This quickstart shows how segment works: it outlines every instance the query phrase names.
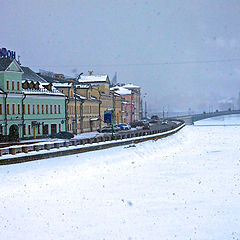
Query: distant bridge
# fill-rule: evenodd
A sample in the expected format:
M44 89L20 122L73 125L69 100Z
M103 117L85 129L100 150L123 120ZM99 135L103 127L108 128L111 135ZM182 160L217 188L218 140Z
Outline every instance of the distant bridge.
M191 115L179 116L174 118L180 119L185 121L186 125L193 125L195 121L198 121L204 119L220 116L225 115L240 114L240 110L233 110L229 111L219 111L207 113L197 114Z

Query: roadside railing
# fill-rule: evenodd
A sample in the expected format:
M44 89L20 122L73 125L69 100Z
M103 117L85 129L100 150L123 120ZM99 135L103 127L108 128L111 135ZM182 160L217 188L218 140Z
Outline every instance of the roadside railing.
M179 123L174 124L174 126L169 126L164 129L146 130L137 130L134 132L128 132L120 133L112 135L108 134L102 136L98 136L90 138L77 139L63 140L59 140L56 142L40 142L31 144L23 145L19 145L11 146L3 148L0 148L0 157L6 155L15 155L21 153L27 153L35 151L40 153L47 150L56 149L60 149L67 148L71 146L76 146L90 144L99 143L103 143L108 141L119 140L125 140L129 139L130 140L136 138L140 139L144 137L158 134L170 131L171 130L179 128L180 126L184 127L184 121L174 119L174 121L178 121Z

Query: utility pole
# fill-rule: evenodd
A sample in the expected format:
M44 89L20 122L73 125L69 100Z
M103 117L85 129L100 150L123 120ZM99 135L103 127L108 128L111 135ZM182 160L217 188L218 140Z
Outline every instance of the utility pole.
M147 101L145 99L145 118L147 118Z
M76 91L76 87L75 83L73 84L74 90L74 97L75 111L75 119L74 122L75 120L74 127L74 134L77 134L77 104Z
M144 106L145 109L144 116L146 120L147 116L147 103L146 99L147 93L144 93L143 98L144 98L144 102L145 108Z
M113 108L113 119L112 121L115 125L115 100L114 91L112 94Z
M132 107L132 89L131 91L131 111L130 122L132 122L132 114L133 116Z
M76 89L76 84L79 80L81 77L81 75L84 73L81 73L77 76L76 81L77 82L73 82L74 92L74 102L75 112L74 123L75 121L74 126L74 134L77 134L77 104Z

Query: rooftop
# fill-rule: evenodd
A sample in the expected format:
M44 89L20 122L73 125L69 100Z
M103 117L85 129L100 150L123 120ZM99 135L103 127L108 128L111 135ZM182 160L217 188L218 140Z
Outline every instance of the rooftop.
M39 89L34 89L36 88L32 89L28 88L27 89L23 89L23 92L26 94L39 95L37 94L44 95L52 95L65 96L62 92L58 91L54 86L52 86L52 90L51 91L46 88L45 86L49 85L49 83L45 82L38 82L39 84ZM27 81L30 83L31 81L32 80Z
M21 67L21 68L23 71L24 72L22 76L22 80L25 81L31 81L38 82L47 83L47 81L40 76L29 68L30 67Z
M4 71L8 68L11 63L12 63L13 59L7 58L0 58L0 71Z
M115 94L116 93L120 95L130 95L131 94L131 90L127 89L123 87L115 87L111 88L111 90L115 90Z
M131 83L125 85L122 87L129 89L136 89L136 88L140 89L141 87L133 84Z
M108 77L108 75L91 75L87 76L85 75L81 75L80 79L78 80L81 84L81 82L86 83L93 83L100 82L104 83L102 82L107 82L107 83L109 82Z

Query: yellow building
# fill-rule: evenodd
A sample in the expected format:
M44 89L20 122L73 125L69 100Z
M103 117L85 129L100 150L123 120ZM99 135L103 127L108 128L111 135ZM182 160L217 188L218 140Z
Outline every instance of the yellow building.
M75 134L85 132L91 131L95 131L99 129L99 110L100 102L95 98L91 97L91 89L89 85L80 85L72 83L53 83L54 87L55 87L60 91L65 94L67 98L66 101L66 127L67 131L75 133Z
M110 84L109 77L106 75L92 75L92 74L91 70L89 76L81 75L78 81L81 84L87 84L91 85L90 95L95 98L101 102L100 111L100 115L101 121L100 125L101 127L105 125L107 124L105 123L104 122L104 112L107 110L114 110L114 119L117 123L121 122L121 97L114 93L115 92L110 92Z
M80 127L81 131L81 132L94 131L98 130L100 127L100 105L101 103L96 97L92 96L92 89L90 85L87 85L79 84L77 85L76 86L76 96L82 99L83 99L82 114L81 113L82 119Z

